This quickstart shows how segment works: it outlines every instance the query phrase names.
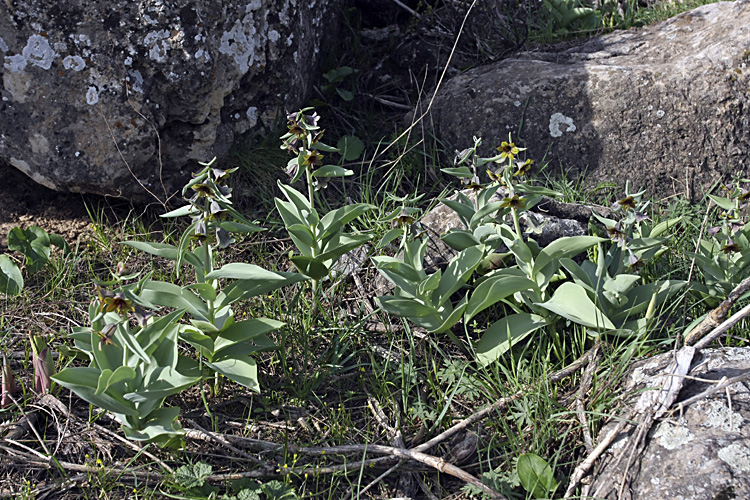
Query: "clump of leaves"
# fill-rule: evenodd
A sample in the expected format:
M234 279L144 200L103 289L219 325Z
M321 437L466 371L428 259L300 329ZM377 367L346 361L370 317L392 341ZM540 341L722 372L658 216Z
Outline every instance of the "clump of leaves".
M70 248L60 235L49 233L37 226L31 226L25 229L18 227L12 228L8 235L8 246L9 250L23 253L26 272L30 275L35 274L47 265L51 265L51 246L59 247L64 253L70 252ZM0 292L10 296L20 295L24 287L23 276L19 267L9 256L2 254L0 258Z

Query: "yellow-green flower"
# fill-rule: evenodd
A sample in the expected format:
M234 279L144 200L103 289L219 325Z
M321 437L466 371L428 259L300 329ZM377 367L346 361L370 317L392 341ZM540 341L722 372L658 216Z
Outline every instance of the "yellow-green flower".
M516 193L513 197L508 197L504 198L500 206L502 208L511 208L516 210L525 208L525 200L523 197L519 197Z
M520 150L516 146L513 142L509 142L503 141L497 149L501 154L501 159L513 160Z
M302 165L306 167L307 166L318 166L322 165L322 159L325 157L316 150L312 150L303 154L303 158Z
M636 206L635 200L633 196L627 196L621 199L616 202L613 208L617 209L622 208L631 210L635 210Z
M514 174L514 176L525 176L529 171L535 160L527 159L518 169Z

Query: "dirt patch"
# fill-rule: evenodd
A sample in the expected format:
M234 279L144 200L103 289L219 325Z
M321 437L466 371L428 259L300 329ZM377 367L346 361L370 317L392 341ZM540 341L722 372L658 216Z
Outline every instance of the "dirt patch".
M59 193L39 185L10 165L0 165L0 223L0 252L7 252L7 241L8 233L13 227L20 226L25 228L34 225L38 226L49 232L61 235L72 246L79 237L87 232L90 222L85 203L87 198L79 194Z

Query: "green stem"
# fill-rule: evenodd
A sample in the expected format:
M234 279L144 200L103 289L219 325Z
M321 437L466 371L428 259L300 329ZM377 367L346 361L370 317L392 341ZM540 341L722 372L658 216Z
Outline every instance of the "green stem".
M515 207L511 207L511 210L515 228L517 237L522 240L522 233L521 231L519 218L518 211Z

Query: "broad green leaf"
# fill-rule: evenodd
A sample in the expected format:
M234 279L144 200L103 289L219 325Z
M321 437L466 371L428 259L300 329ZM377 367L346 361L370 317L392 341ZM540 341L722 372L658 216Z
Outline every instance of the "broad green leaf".
M590 328L599 329L615 330L616 327L591 300L583 287L575 283L567 282L561 285L555 292L551 299L538 305L547 309L573 322Z
M180 435L184 432L177 419L179 415L179 407L168 407L154 410L147 417L141 421L138 429L133 429L126 425L123 425L123 432L127 438L135 441L162 441L174 436Z
M242 223L234 221L220 221L217 225L221 228L229 232L246 234L265 231L265 228L252 224Z
M55 246L61 249L64 255L68 255L71 251L70 247L60 235L53 233L49 233L48 236L50 244Z
M296 208L300 214L308 213L312 215L316 213L312 208L309 200L300 192L290 186L284 184L279 181L278 184L285 196ZM309 223L317 223L318 221L317 214L310 218Z
M50 251L50 243L48 234L41 228L37 226L31 226L25 229L18 227L11 229L8 235L8 249L21 252L26 258L26 269L29 274L34 274L40 270L49 261Z
M302 254L308 256L312 256L317 245L316 237L313 233L311 228L305 224L292 224L286 227L288 233L295 245Z
M558 487L558 483L554 477L552 470L548 463L542 458L537 455L530 453L519 456L517 463L517 472L521 483L525 490L533 495L536 499L549 498L554 491Z
M610 279L606 279L603 286L603 290L606 291L618 294L626 294L635 284L641 280L641 276L639 275L620 274Z
M489 203L475 212L471 218L469 222L471 228L473 228L480 223L486 218L500 210L502 202L497 202Z
M647 234L643 235L656 238L659 237L669 230L675 228L682 223L684 217L678 217L667 220L661 222L651 227Z
M183 260L185 260L192 265L197 270L202 269L203 265L199 260L198 265L194 265L195 259L191 259L191 256L195 257L195 255L190 252L189 245L199 221L193 221L183 232L178 243L177 256L177 271L179 276Z
M6 255L0 255L0 293L10 296L14 296L18 295L22 292L24 285L23 275L17 265Z
M456 167L446 168L441 169L442 172L461 178L471 178L475 175L473 171L465 166L460 167Z
M349 176L353 175L354 171L335 165L323 165L311 173L312 177L332 178Z
M517 292L537 288L537 284L527 278L509 275L494 275L481 283L475 288L471 295L465 314L465 320L468 321L481 311L503 299Z
M420 282L417 287L418 296L426 298L429 297L432 291L437 289L439 285L442 274L441 270L438 269L436 272L431 275L426 279Z
M381 296L376 298L381 308L390 314L402 317L415 318L424 317L436 314L436 310L430 305L425 304L422 300L392 296Z
M403 234L404 229L396 227L391 229L385 234L377 245L377 248L380 249L384 248L388 244L401 237Z
M320 222L323 229L319 238L324 239L339 231L343 226L359 217L363 214L375 208L372 204L351 204L329 212L321 218Z
M279 348L266 334L254 336L249 340L228 345L219 350L217 350L209 361L216 363L225 360L238 358L242 359L261 351L267 351Z
M733 200L729 198L721 197L709 194L709 198L714 201L714 203L724 210L732 210L735 208L735 204Z
M121 244L125 245L150 254L172 260L178 260L178 248L173 245L165 243L134 241L122 241Z
M227 277L234 276L236 280L226 286L223 292L219 294L215 306L219 308L239 300L245 300L259 295L266 294L278 289L307 279L305 275L298 273L269 271L254 265L242 263L226 264L219 270L209 274L215 277L225 276ZM215 275L218 271L221 275ZM231 266L228 270L226 266Z
M477 247L471 247L462 251L452 259L442 276L439 287L436 291L437 297L437 303L433 302L437 305L441 304L448 300L452 294L464 286L471 275L479 264L483 256L483 251Z
M477 360L483 367L496 361L514 345L526 338L531 333L546 326L544 318L535 314L520 313L509 315L492 324L484 333L476 346Z
M198 329L202 332L206 334L216 334L219 330L212 322L193 319L191 318L189 321L194 327Z
M215 350L218 351L226 347L242 342L246 342L251 340L257 336L263 335L276 330L284 326L283 322L265 318L258 318L254 319L250 319L237 322L225 329L221 331L215 342Z
M477 239L476 239L472 233L465 229L451 228L448 232L442 235L441 238L445 243L455 250L460 251L464 250L467 248L479 245L481 242Z
M286 227L292 226L296 224L307 226L308 222L301 212L295 207L293 203L276 198L275 199L275 203L276 207L279 212Z
M290 259L299 272L309 277L314 280L320 280L327 276L329 272L329 268L319 259L303 255L290 256Z
M180 338L194 347L204 356L209 357L215 351L214 346L214 341L211 337L206 335L198 329L187 327L180 333Z
M353 100L354 98L354 94L350 91L336 87L335 88L335 89L337 93L344 101L349 102Z
M547 265L554 261L558 261L563 258L570 258L601 242L606 241L605 239L594 236L589 236L583 235L561 238L556 240L541 250L535 261L533 270L534 274L538 273Z
M456 212L465 228L466 229L470 229L470 221L474 215L475 211L474 207L460 202L455 200L444 199L440 199L441 202Z
M109 370L113 371L123 364L123 348L121 344L122 335L117 335L114 331L110 332L110 337L109 342L104 342L98 332L92 329L90 333L90 345L93 347L90 353L93 357L93 365L102 370ZM123 328L119 324L111 327L117 329Z
M324 262L329 260L334 261L338 260L341 256L350 251L360 247L371 240L371 235L367 234L347 234L339 233L329 240L322 253L317 256L318 259Z
M216 270L213 271L206 275L207 279L228 279L239 280L256 281L260 282L264 281L281 282L288 280L290 273L282 273L267 270L254 264L242 263L229 263Z
M199 211L191 205L186 205L161 215L160 217L165 218L169 218L190 215Z
M188 289L196 291L199 297L205 301L210 302L215 301L217 296L216 289L208 283L197 283L184 287Z
M462 347L462 343L449 330L459 321L465 310L468 302L468 297L466 294L453 309L449 302L444 306L442 311L440 312L440 316L443 320L441 324L428 330L434 333L448 333L449 337L458 345Z
M260 389L257 372L257 364L252 358L248 357L245 359L227 359L216 362L206 362L207 365L215 371L240 384L258 393Z
M365 148L364 144L358 137L351 135L345 135L338 140L337 148L345 161L353 161L358 159L362 154Z
M95 394L98 395L103 392L108 391L116 385L120 384L120 388L123 388L124 383L130 381L135 381L136 377L136 373L133 368L126 366L120 366L113 372L110 370L103 370L99 378L97 390ZM120 393L123 391L118 391L116 392Z
M190 290L171 283L158 281L147 281L142 288L140 295L146 300L157 305L179 309L187 309L196 319L208 320L209 314L207 305L197 296Z
M70 390L86 401L107 410L121 415L138 416L139 414L137 410L133 404L119 397L105 393L96 395L100 370L90 367L73 367L71 368L65 368L56 374L51 376L51 379L60 385Z
M201 487L212 473L212 466L204 462L198 462L198 463L182 466L177 469L174 474L175 481L181 486L185 488Z

